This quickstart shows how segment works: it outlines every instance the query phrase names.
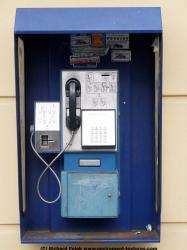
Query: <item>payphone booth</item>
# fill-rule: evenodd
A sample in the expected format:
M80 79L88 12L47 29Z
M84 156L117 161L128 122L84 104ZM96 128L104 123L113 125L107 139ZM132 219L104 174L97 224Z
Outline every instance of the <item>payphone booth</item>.
M17 9L15 24L15 54L17 125L19 192L21 240L24 243L52 243L97 242L117 243L124 242L160 242L161 181L161 139L162 39L162 30L160 8L71 8L53 9Z

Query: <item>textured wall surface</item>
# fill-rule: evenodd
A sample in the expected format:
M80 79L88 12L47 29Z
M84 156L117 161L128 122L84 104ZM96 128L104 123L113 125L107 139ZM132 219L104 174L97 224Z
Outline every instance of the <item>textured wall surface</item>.
M187 0L175 0L171 1L167 0L114 0L93 0L95 1L71 0L67 1L63 0L44 0L40 1L36 0L32 0L28 1L24 0L1 0L0 3L0 115L1 119L0 126L0 150L1 154L0 177L0 250L6 249L7 250L27 249L31 250L40 249L40 245L21 245L19 240L17 174L16 137L16 128L14 74L13 31L15 12L16 7L65 7L98 6L106 7L119 6L161 6L162 10L164 37L163 94L163 176L162 217L162 230L161 243L156 245L153 244L144 246L156 246L161 250L187 249L187 245L186 241L187 235L187 155L187 66L186 56L187 52L187 34L186 30L187 16ZM135 245L141 247L145 247L142 245Z

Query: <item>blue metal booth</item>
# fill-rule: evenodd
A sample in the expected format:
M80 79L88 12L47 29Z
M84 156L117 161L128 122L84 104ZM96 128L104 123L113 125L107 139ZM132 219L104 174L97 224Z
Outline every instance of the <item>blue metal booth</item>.
M161 148L162 76L162 29L160 8L81 8L25 9L16 10L15 29L16 106L17 114L17 131L20 221L21 241L25 243L62 243L85 242L115 243L136 242L160 242L161 187Z

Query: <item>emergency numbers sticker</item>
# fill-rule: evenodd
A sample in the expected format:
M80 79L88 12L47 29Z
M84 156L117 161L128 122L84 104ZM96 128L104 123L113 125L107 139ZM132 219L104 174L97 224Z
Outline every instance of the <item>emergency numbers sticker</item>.
M70 65L85 64L94 63L98 63L100 62L100 58L99 56L87 57L78 57L70 56Z

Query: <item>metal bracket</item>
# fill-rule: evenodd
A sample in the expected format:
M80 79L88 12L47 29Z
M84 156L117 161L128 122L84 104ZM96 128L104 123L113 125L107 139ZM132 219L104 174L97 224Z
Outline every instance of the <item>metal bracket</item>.
M159 173L158 161L159 163L158 156L158 146L159 136L158 132L159 122L159 101L160 95L159 97L160 83L160 45L159 36L157 36L154 41L152 45L154 54L155 54L155 136L154 155L154 165L155 183L155 208L156 212L158 212L159 206L159 200L158 202L159 196Z

